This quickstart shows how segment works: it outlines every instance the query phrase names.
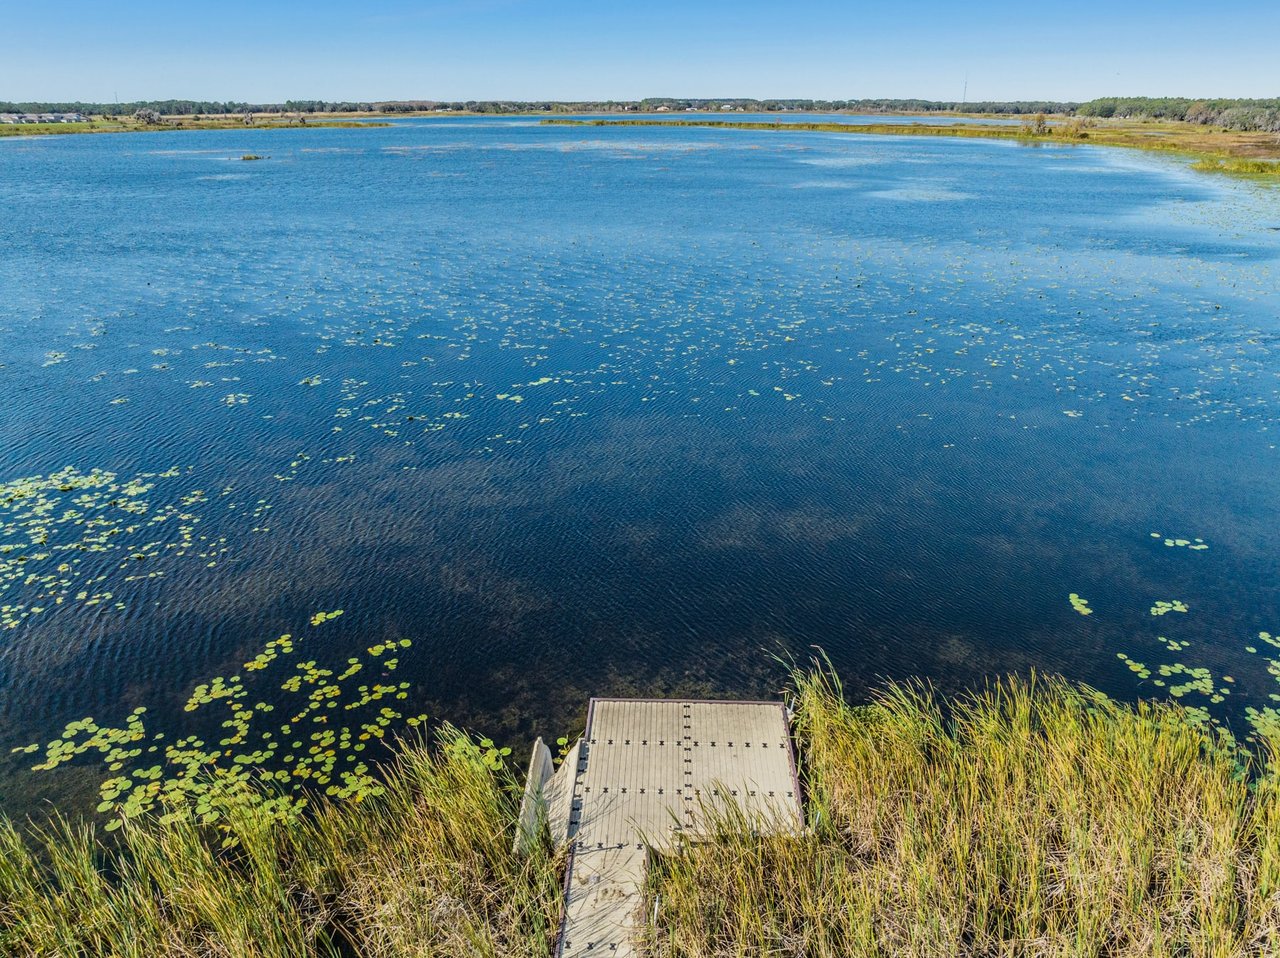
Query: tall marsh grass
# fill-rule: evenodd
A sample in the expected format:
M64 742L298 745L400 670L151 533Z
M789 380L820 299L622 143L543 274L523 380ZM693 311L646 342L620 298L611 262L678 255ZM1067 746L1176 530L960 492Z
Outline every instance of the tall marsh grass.
M162 825L157 819L125 824L109 848L99 843L92 828L61 821L25 839L12 825L0 824L0 955L82 958L307 958L311 956L546 956L559 914L560 864L549 847L537 847L529 858L517 858L510 849L517 791L509 774L491 770L480 747L456 731L445 730L436 749L408 746L388 775L386 794L356 803L322 803L313 815L290 822L274 821L257 806L230 807L224 828L198 826L184 819Z
M1240 769L1236 750L1171 706L1147 704L1131 709L1059 680L1007 681L967 698L943 703L918 686L889 686L869 708L849 708L832 676L817 672L796 676L797 729L807 784L810 828L802 837L742 835L709 843L664 859L650 881L657 906L653 953L674 956L782 955L795 956L1268 956L1280 954L1280 788L1266 769Z
M799 836L753 835L742 817L725 819L711 840L656 859L648 882L648 949L664 957L791 956L795 958L1039 956L1258 956L1280 955L1280 783L1266 753L1242 768L1236 746L1169 705L1123 706L1057 679L1008 680L964 698L941 701L919 685L889 685L867 707L850 707L830 672L796 673L792 699L809 826ZM511 852L520 778L490 762L480 743L446 727L434 746L407 744L387 776L386 793L357 802L320 801L298 820L276 821L255 805L233 806L215 826L151 817L128 822L104 845L92 826L61 821L34 832L0 822L0 956L146 958L389 958L397 956L545 956L553 951L565 856L544 842L525 859Z

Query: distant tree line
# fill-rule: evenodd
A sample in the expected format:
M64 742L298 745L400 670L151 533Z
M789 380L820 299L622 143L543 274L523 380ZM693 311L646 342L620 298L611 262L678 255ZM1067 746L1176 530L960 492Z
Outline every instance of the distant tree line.
M34 113L53 112L76 112L95 115L133 115L142 110L150 110L165 116L188 116L212 114L277 113L317 113L374 112L377 105L367 102L337 101L288 101L276 104L255 104L233 101L155 100L114 103L68 102L32 102L28 103L0 102L0 112Z
M1148 98L1144 97L1118 98L1109 97L1097 99L1081 105L1078 111L1079 115L1106 118L1147 118L1181 120L1193 123L1223 127L1231 130L1280 132L1280 99L1224 99Z
M1042 101L984 101L968 103L911 99L868 99L842 100L719 98L649 98L638 101L438 101L434 100L358 101L291 100L280 103L251 103L236 101L162 100L113 103L68 102L0 103L0 112L79 112L87 114L131 115L141 110L151 110L166 116L259 113L331 113L364 112L403 113L439 111L505 114L536 112L594 112L611 113L651 111L664 106L671 110L721 110L725 105L748 112L780 112L787 111L934 112L957 111L1021 114L1072 112L1079 104Z
M1083 103L1050 101L936 101L917 99L833 99L671 98L661 97L632 101L438 101L434 100L364 101L289 100L282 103L251 103L231 101L162 100L112 104L79 102L0 103L0 113L77 112L98 115L134 115L143 110L169 116L221 114L322 113L373 113L460 112L503 114L538 112L557 113L609 113L700 110L765 113L774 112L834 112L891 113L970 112L1021 115L1062 114L1101 118L1172 119L1236 130L1280 132L1280 99L1220 99L1105 97Z

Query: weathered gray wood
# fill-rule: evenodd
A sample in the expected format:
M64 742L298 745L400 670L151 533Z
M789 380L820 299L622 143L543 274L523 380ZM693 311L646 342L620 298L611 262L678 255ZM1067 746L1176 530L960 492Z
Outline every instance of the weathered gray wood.
M550 780L545 784L543 792L547 810L547 819L553 844L560 846L568 841L574 786L579 770L582 739L578 739L571 748L562 763Z
M529 848L538 840L543 823L547 820L547 809L544 793L544 786L554 773L554 763L549 749L539 736L533 745L513 846L514 851L518 854L526 854Z

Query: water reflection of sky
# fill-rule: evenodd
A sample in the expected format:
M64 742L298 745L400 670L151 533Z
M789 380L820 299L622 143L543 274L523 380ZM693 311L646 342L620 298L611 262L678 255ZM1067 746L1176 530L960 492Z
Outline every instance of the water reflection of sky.
M882 677L922 676L953 689L1008 670L1053 669L1120 695L1161 694L1159 663L1209 667L1222 702L1188 696L1236 723L1278 691L1259 632L1280 632L1275 582L1278 199L1249 185L1198 176L1176 160L1097 148L735 131L543 127L522 121L399 122L393 128L64 137L0 142L0 277L7 295L0 307L0 482L94 468L111 473L98 500L54 487L3 502L0 575L0 721L18 745L89 713L105 721L146 703L156 723L177 722L192 683L236 668L283 631L306 636L308 658L335 661L384 638L413 638L397 674L413 683L407 707L514 737L566 729L592 693L766 694L784 680L773 658L827 649L856 697ZM19 779L2 795L12 811L69 785ZM345 616L309 634L308 616L333 607ZM1153 603L1174 598L1191 611L1152 616ZM1128 670L1117 652L1149 665L1147 680ZM1070 592L1085 596L1093 615L1073 611ZM1206 551L1163 543L1203 537Z

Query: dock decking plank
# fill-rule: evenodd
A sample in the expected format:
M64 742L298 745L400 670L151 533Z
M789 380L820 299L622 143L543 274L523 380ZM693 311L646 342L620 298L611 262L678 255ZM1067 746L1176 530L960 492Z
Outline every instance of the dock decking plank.
M761 829L797 832L803 822L787 720L782 703L717 701L593 699L570 788L573 798L568 829L571 845L564 918L557 954L565 958L592 955L630 956L636 953L648 849L669 850L684 838L697 838L707 809L733 803Z

